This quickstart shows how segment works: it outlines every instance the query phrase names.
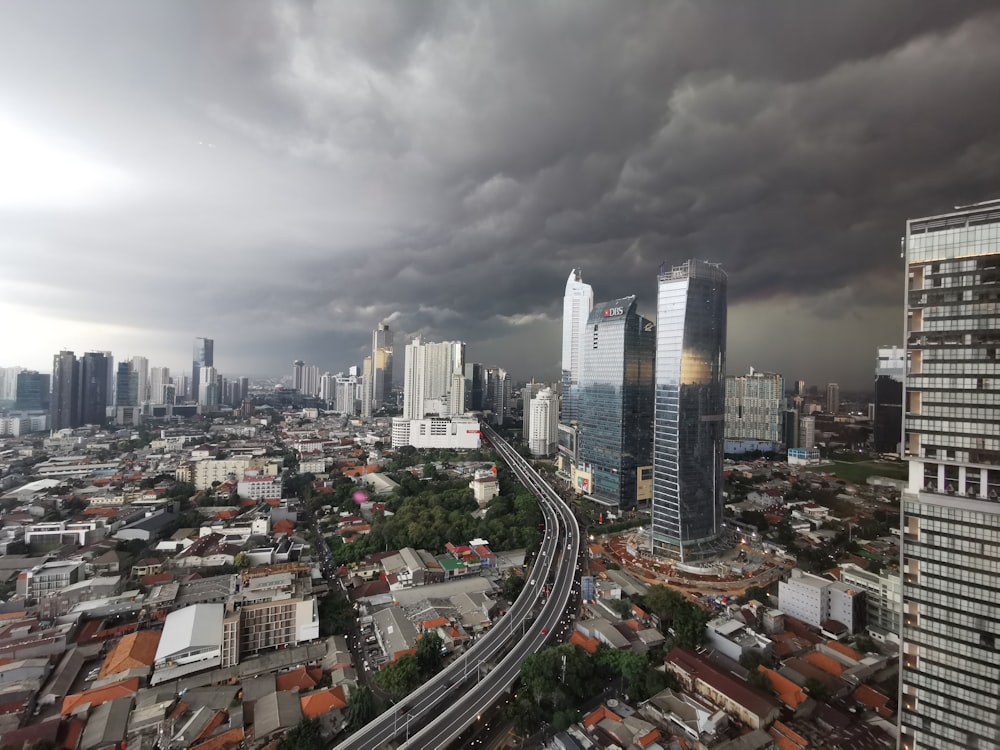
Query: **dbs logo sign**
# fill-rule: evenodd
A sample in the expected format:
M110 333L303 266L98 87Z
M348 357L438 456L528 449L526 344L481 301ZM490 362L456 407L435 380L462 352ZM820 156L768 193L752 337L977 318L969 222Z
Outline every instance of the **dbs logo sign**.
M611 307L603 309L603 317L611 317L621 315L624 313L623 307Z

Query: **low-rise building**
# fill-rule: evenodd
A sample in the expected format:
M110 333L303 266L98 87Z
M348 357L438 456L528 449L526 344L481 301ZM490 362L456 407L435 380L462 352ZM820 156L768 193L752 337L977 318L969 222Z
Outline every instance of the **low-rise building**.
M780 715L780 705L768 696L763 695L732 674L722 670L701 656L676 647L665 658L665 668L676 677L684 689L701 696L753 729L766 728Z
M779 583L779 608L787 614L817 628L826 628L829 621L840 623L850 633L856 633L864 627L866 603L864 590L854 588L840 581L834 581L806 573L796 568L792 570L791 579Z

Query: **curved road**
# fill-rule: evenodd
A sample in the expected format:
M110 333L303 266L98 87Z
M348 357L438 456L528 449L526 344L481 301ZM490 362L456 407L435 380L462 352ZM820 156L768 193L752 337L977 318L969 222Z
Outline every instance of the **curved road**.
M415 733L402 747L443 749L453 742L503 695L519 676L521 664L526 657L542 649L550 638L567 623L570 616L568 608L572 594L577 593L575 583L581 548L581 534L572 510L532 467L491 429L486 426L485 431L497 450L524 485L535 493L544 512L556 514L557 520L554 537L558 539L550 592L538 617L491 672L476 685L455 696L448 710ZM550 547L544 554L549 558L553 554ZM548 522L546 522L546 538L550 538ZM536 585L542 582L535 576Z
M439 717L412 738L408 747L444 747L436 741L425 744L419 737L450 718L448 730L434 730L458 736L484 708L469 709L470 695L480 696L474 705L488 707L513 681L524 657L540 649L562 617L571 593L581 543L579 530L571 510L531 467L490 428L483 425L484 431L521 481L537 495L545 522L545 530L539 554L524 589L505 615L469 649L434 677L368 724L336 745L334 750L369 750L387 745L400 734L409 739L410 730L424 724L434 716ZM481 666L501 654L511 641L515 642L511 652L470 691L462 686L470 676L479 676ZM537 602L544 599L546 583L551 578L555 579L550 594L543 604L540 617L528 627Z

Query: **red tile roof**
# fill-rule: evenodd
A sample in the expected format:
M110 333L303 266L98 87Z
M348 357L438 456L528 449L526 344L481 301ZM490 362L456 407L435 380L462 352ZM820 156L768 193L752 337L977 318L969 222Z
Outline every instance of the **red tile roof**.
M346 702L343 688L338 686L327 690L323 690L303 695L299 698L303 715L307 718L312 718L328 712L333 708L346 709Z
M602 704L596 709L586 716L581 722L585 729L589 729L604 719L609 719L618 722L622 721L619 716L606 706Z
M308 672L306 666L300 666L297 669L277 675L275 679L275 686L278 691L284 691L296 689L303 691L313 689L316 685L316 681Z
M67 695L64 699L61 711L63 715L74 714L79 708L89 709L118 698L130 696L137 692L139 688L139 678L132 678L124 681L114 683L100 688L96 688L79 693Z
M570 638L570 642L579 646L591 654L595 654L598 649L599 643L596 638L588 637L578 631L574 631Z
M144 630L125 635L108 654L99 672L99 677L102 678L135 668L147 668L152 666L161 635L161 631L155 630Z

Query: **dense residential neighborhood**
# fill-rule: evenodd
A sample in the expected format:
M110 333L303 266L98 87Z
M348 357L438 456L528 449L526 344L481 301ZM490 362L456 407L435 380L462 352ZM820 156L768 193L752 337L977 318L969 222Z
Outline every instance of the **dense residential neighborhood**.
M145 746L209 749L276 746L290 735L330 739L360 725L470 647L502 617L529 577L544 524L534 500L485 449L457 452L387 449L389 421L366 423L308 409L185 421L156 430L79 428L6 439L2 448L0 659L0 744L17 749L43 743L70 748ZM591 534L573 627L525 662L510 704L481 728L487 735L532 737L553 747L726 748L889 747L894 733L898 572L889 522L899 491L893 480L839 481L827 465L797 466L759 459L725 466L734 553L708 576L665 566L642 549L643 508L615 514L576 500L577 512ZM568 668L579 678L570 683L561 678Z

